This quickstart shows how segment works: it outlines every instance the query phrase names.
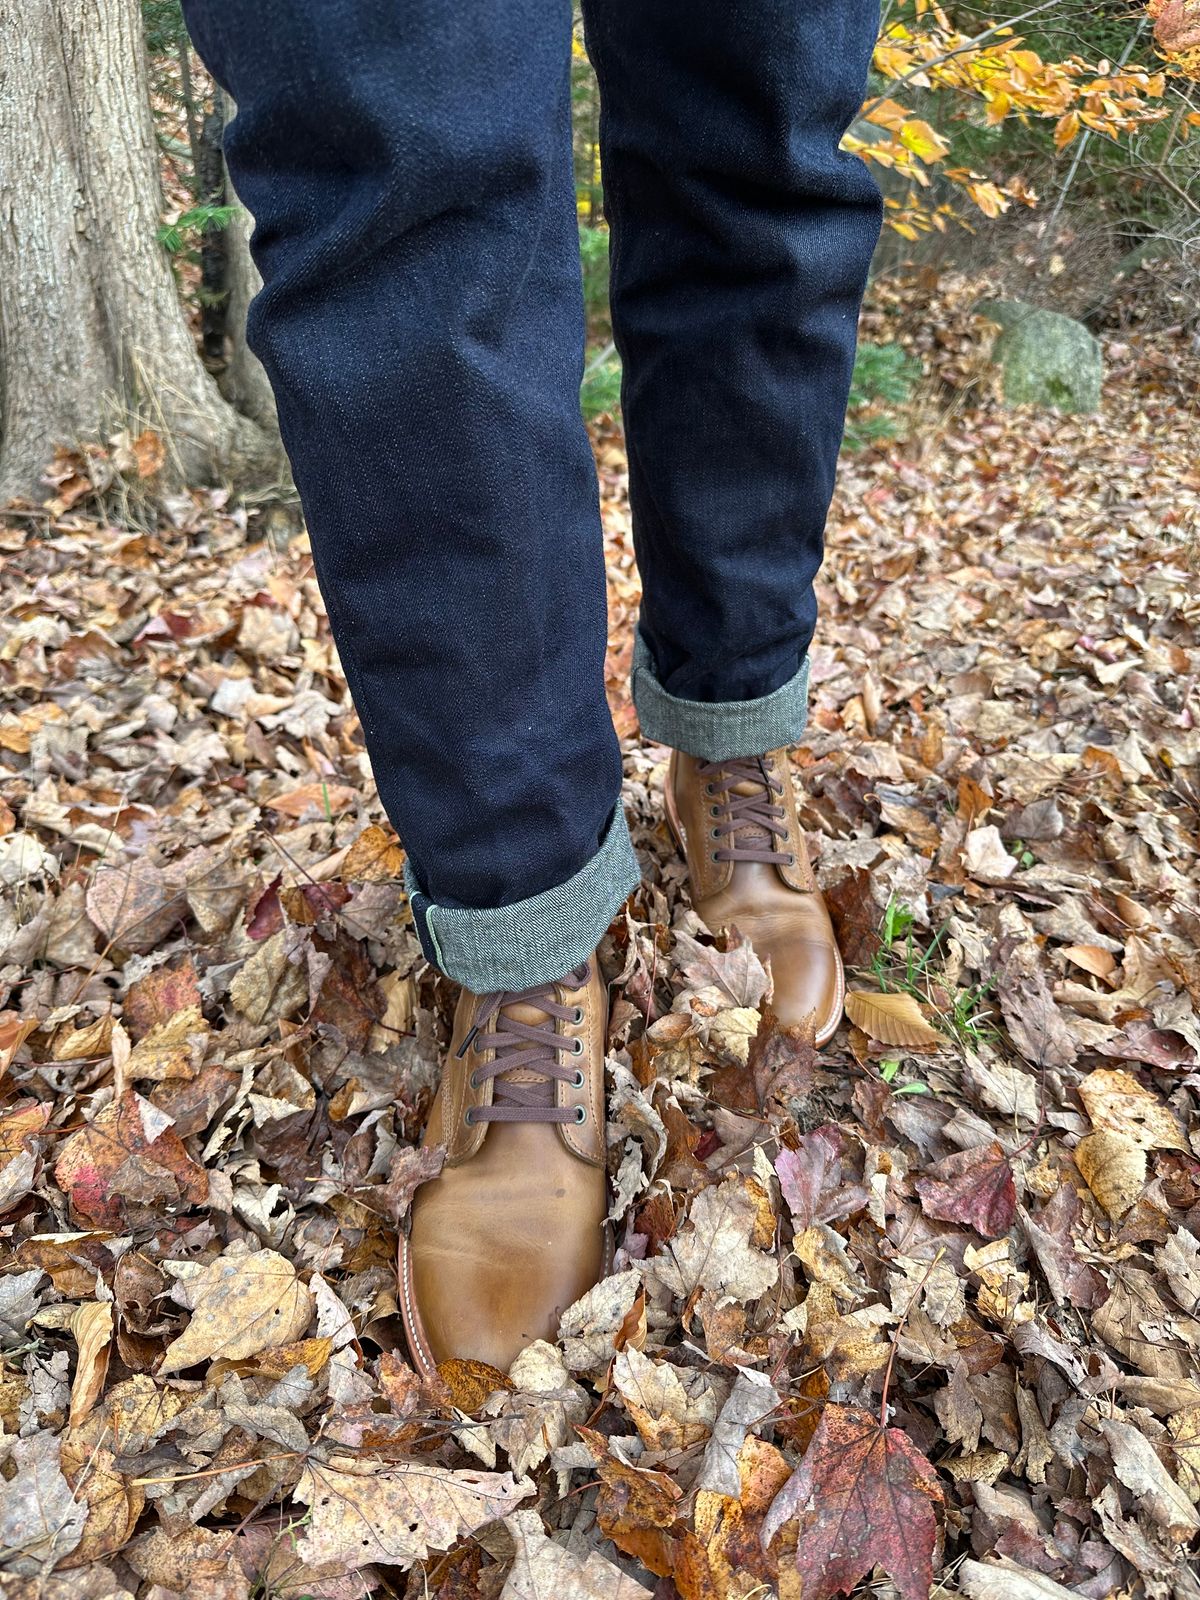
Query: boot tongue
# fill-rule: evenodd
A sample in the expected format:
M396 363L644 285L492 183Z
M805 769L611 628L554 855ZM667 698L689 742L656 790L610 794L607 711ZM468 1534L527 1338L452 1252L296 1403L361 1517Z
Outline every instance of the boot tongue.
M771 835L762 825L747 820L742 822L728 837L742 845L769 845L773 843ZM766 782L755 782L745 779L731 786L728 791L729 795L748 798L755 797L763 797L767 790ZM768 793L767 798L772 798Z

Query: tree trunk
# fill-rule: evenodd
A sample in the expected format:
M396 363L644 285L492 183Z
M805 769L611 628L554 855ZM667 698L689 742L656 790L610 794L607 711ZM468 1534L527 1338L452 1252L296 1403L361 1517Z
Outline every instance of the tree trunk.
M229 406L203 367L184 318L166 254L157 243L160 189L138 0L0 0L0 34L5 40L0 75L0 338L0 501L33 490L55 444L96 435L117 426L152 427L165 438L170 476L183 481L261 481L276 474L279 440Z
M250 302L262 286L262 280L250 254L250 239L254 225L253 216L242 206L226 230L225 284L227 289L226 322L230 346L229 360L222 379L222 391L239 410L272 433L278 430L276 404L265 370L246 342L246 320ZM225 189L228 203L241 205L226 168ZM234 111L233 103L225 97L227 120Z

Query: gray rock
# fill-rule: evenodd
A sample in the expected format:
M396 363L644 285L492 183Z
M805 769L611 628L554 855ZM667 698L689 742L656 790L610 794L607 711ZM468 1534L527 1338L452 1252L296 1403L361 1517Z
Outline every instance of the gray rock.
M1092 413L1100 408L1103 362L1101 346L1086 326L1066 316L1019 301L991 301L982 303L976 310L1002 327L992 351L992 360L1002 368L1004 401L1009 405L1029 404L1071 413Z

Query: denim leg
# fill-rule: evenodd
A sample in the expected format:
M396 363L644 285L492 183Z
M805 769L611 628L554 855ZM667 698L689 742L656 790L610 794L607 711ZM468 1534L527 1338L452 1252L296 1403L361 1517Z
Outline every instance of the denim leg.
M252 308L248 338L271 378L332 627L362 725L381 799L407 850L413 909L427 954L476 992L553 980L592 951L638 875L620 804L620 754L604 696L605 590L595 471L577 400L583 357L583 312L570 141L570 0L257 0L183 0L196 48L239 107L225 144L233 180L256 221L253 250L265 284Z
M584 0L588 47L600 79L602 157L612 241L612 326L624 366L623 397L636 547L644 591L633 689L647 736L709 759L759 753L798 737L807 719L806 654L817 619L812 582L819 568L855 349L857 315L882 215L878 189L861 159L838 151L839 139L860 105L878 22L877 0L737 0L706 6L683 0Z

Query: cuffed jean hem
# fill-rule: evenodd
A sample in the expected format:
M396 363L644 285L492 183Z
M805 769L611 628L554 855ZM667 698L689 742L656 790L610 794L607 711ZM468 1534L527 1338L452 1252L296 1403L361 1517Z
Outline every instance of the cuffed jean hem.
M405 882L414 919L425 955L445 974L476 994L521 990L557 980L592 956L622 903L640 882L641 874L622 806L618 802L596 854L577 874L558 886L509 905L492 909L446 907L431 900L422 890L408 861L405 865Z
M807 725L809 665L807 654L795 676L770 694L745 701L702 702L679 698L666 691L657 678L651 653L639 631L636 635L632 671L632 695L643 733L648 739L704 760L715 761L758 755L789 745L799 738Z

